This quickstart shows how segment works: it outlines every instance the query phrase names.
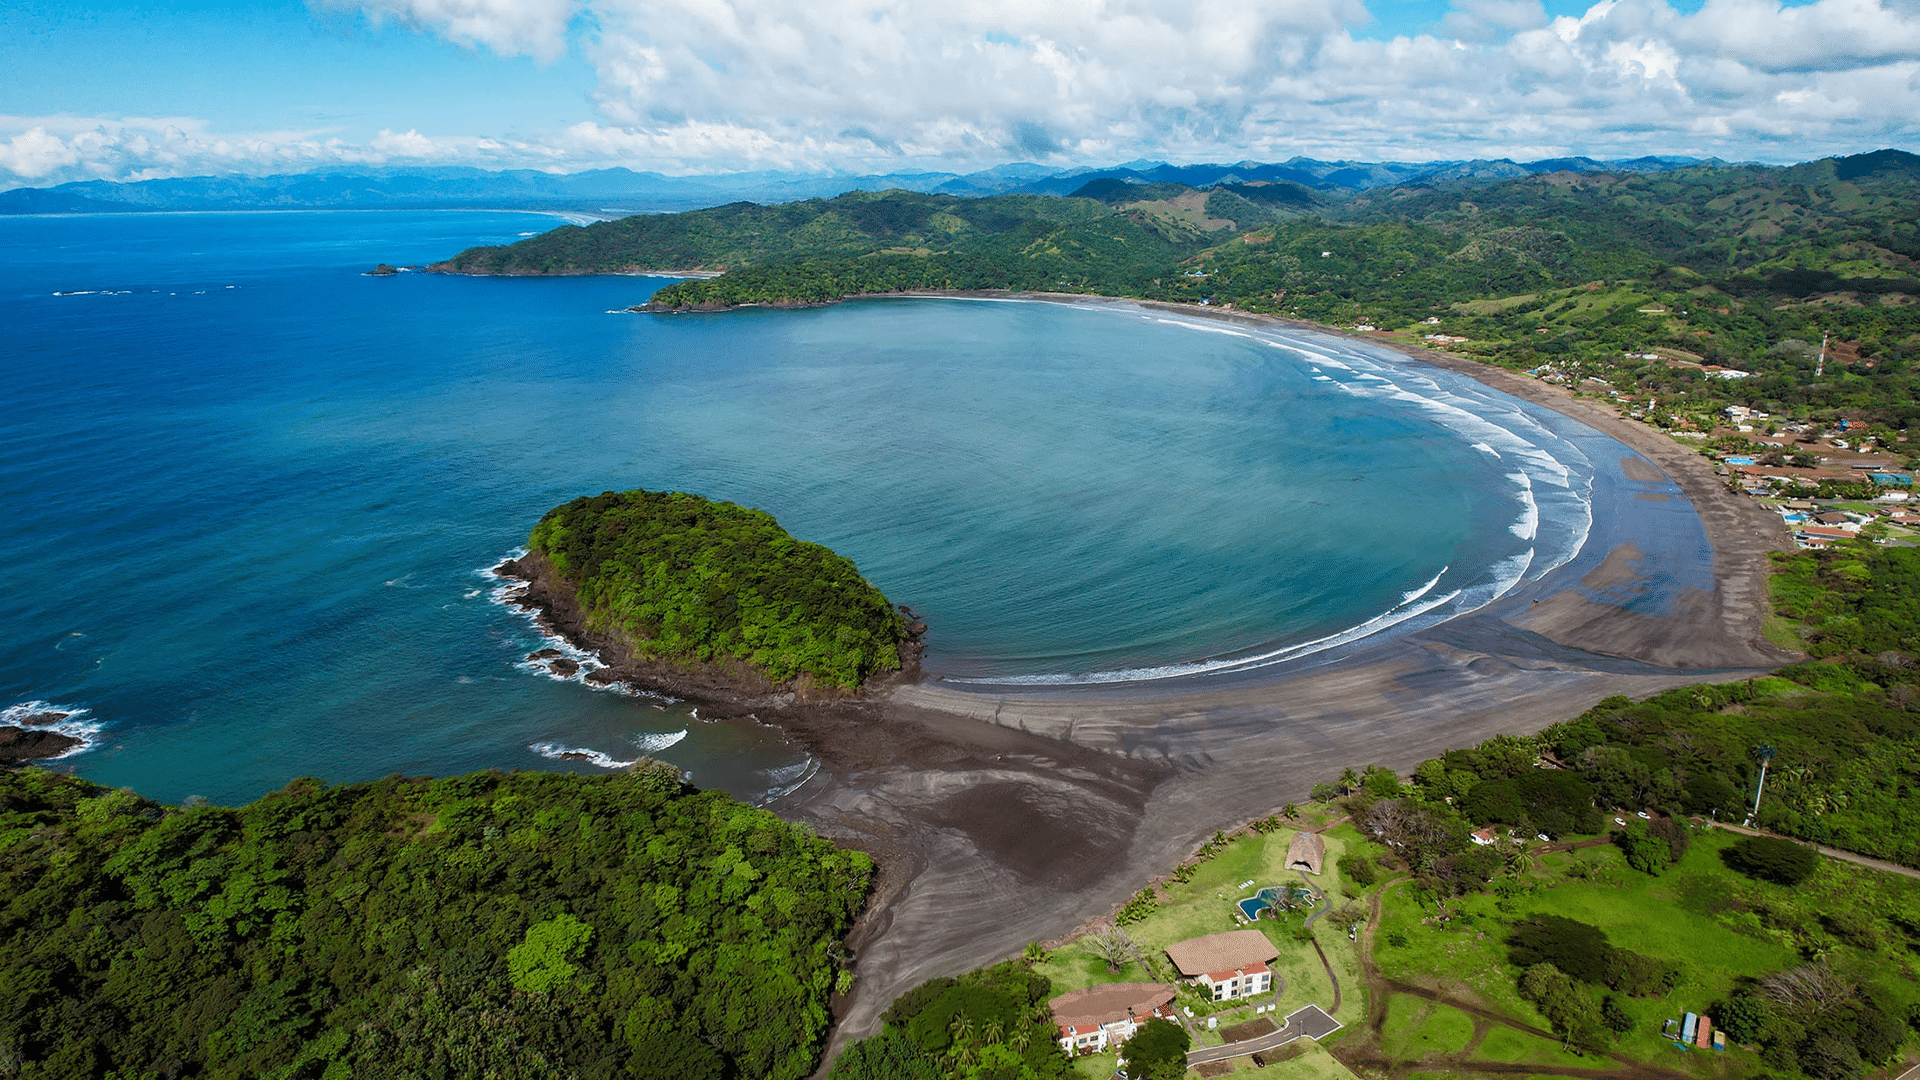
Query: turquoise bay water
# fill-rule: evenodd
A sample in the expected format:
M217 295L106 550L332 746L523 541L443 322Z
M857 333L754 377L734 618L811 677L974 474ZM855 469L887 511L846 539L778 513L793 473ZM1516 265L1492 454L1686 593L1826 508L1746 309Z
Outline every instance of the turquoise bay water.
M1269 662L1386 625L1417 626L1472 607L1570 557L1586 534L1591 467L1563 424L1463 379L1401 365L1356 344L1263 337L1129 308L921 300L668 318L615 314L662 283L641 277L526 280L362 276L374 262L418 262L550 227L553 219L522 214L405 212L92 216L0 219L0 300L10 327L0 347L0 518L16 573L0 604L0 708L33 700L86 710L99 744L61 764L163 798L247 799L302 774L337 780L494 767L592 767L541 758L535 744L593 749L620 760L648 751L691 770L696 782L753 797L804 779L811 763L769 727L700 723L687 712L540 676L519 661L542 642L523 618L493 602L483 570L517 547L542 511L575 495L628 487L676 488L770 510L795 535L832 546L930 623L928 668L946 679L1097 682Z

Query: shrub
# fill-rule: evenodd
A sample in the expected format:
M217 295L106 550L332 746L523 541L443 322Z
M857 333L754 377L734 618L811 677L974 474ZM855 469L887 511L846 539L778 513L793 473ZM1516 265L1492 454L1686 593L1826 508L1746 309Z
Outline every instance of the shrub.
M1123 1052L1128 1064L1128 1075L1139 1080L1180 1080L1187 1068L1186 1055L1192 1043L1191 1036L1184 1028L1163 1018L1155 1017L1143 1024L1125 1044Z
M1766 999L1756 994L1745 993L1736 995L1714 1007L1712 1014L1719 1027L1724 1030L1732 1042L1750 1044L1759 1043L1773 1020L1772 1010Z
M1361 853L1354 852L1341 855L1337 861L1337 868L1345 879L1363 888L1371 886L1379 880L1379 867L1372 859Z
M1612 835L1613 843L1621 849L1629 866L1651 875L1657 875L1670 861L1670 848L1667 843L1653 836L1642 823L1635 822L1624 829L1616 830Z
M1747 876L1784 885L1797 885L1809 879L1818 867L1819 854L1811 848L1784 838L1760 836L1742 838L1722 851L1722 859L1729 867Z
M1157 901L1153 888L1149 885L1123 905L1115 917L1117 922L1124 924L1136 923L1150 916L1157 907Z
M1557 915L1535 914L1515 925L1508 938L1509 959L1515 966L1526 968L1548 963L1558 971L1581 981L1598 984L1605 981L1606 967L1611 949L1604 933L1596 927Z

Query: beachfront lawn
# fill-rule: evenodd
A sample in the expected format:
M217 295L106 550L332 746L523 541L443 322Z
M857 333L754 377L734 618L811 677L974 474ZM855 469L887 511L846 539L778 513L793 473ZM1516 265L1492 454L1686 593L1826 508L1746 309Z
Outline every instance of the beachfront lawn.
M1044 960L1032 965L1034 971L1047 977L1052 984L1052 992L1056 996L1097 985L1121 982L1152 982L1158 979L1135 963L1126 963L1117 974L1108 970L1106 961L1086 951L1079 942L1075 941L1054 950Z
M1110 1080L1118 1066L1118 1054L1112 1051L1102 1053L1079 1056L1072 1058L1072 1075L1080 1080Z
M1285 857L1295 829L1284 826L1271 832L1242 834L1227 843L1212 858L1196 865L1188 882L1169 880L1163 884L1159 906L1146 919L1125 928L1153 963L1172 975L1164 949L1179 941L1249 926L1238 919L1237 902L1266 886L1299 884L1303 875L1285 868ZM1251 924L1265 934L1281 955L1270 964L1278 980L1284 980L1277 993L1227 1007L1198 1002L1185 993L1175 1002L1203 1016L1213 1009L1223 1027L1253 1018L1256 1005L1277 1005L1280 1017L1311 1003L1332 1011L1333 990L1313 945L1294 936L1310 912L1300 909L1277 919L1263 918ZM1314 932L1346 991L1336 1019L1351 1025L1365 1015L1357 983L1360 968L1357 948L1342 930L1316 924ZM1345 881L1336 862L1352 846L1363 842L1356 831L1343 825L1322 834L1326 849L1322 875L1306 877L1338 906L1347 902L1347 891L1360 892L1360 887ZM1203 1042L1218 1043L1218 1035L1203 1028Z
M1176 942L1229 930L1257 927L1280 952L1271 965L1279 992L1240 1002L1216 1004L1185 992L1173 1004L1194 1011L1195 1047L1223 1044L1221 1030L1264 1015L1278 1022L1288 1013L1312 1003L1331 1012L1345 1025L1361 1023L1365 1014L1358 946L1322 916L1313 931L1342 985L1341 1007L1334 1011L1333 988L1312 942L1297 936L1311 908L1250 924L1238 918L1237 902L1265 887L1299 885L1303 875L1284 866L1289 844L1298 829L1292 821L1266 832L1246 831L1215 847L1213 855L1193 864L1186 883L1168 878L1156 890L1157 904L1150 915L1122 928L1138 946L1152 970L1129 961L1114 973L1078 939L1054 950L1033 969L1051 980L1055 995L1113 982L1170 981L1176 976L1164 950ZM1367 891L1344 877L1338 867L1338 858L1352 850L1379 851L1350 826L1342 824L1322 833L1326 848L1322 875L1306 877L1337 908ZM1335 814L1319 804L1301 804L1296 822L1322 824ZM1324 1055L1315 1069L1340 1066Z

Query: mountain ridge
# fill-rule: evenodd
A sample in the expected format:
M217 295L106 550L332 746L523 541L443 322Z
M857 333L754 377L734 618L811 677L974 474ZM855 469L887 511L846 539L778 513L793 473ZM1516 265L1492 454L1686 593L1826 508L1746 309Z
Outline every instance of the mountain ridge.
M676 177L621 167L557 174L528 169L486 170L469 167L342 169L263 176L207 176L134 181L94 180L0 191L0 215L194 210L463 208L569 210L609 216L703 208L742 200L778 203L893 188L932 194L971 195L1021 194L1066 195L1098 178L1132 183L1183 183L1196 188L1226 183L1295 183L1327 194L1352 193L1415 182L1458 179L1492 181L1548 172L1644 172L1727 164L1716 159L1661 157L1611 160L1571 157L1521 163L1506 159L1417 163L1327 161L1297 156L1284 162L1175 164L1137 161L1115 166L1054 169L1025 161L967 173L908 170L879 174L754 172Z

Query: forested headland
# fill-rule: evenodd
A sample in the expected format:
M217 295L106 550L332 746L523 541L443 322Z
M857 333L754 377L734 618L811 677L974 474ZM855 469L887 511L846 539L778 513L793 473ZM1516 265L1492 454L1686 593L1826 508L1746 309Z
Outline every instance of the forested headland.
M0 771L0 1076L32 1080L100 1078L558 1078L609 1076L710 1080L739 1076L801 1078L813 1071L829 1021L828 996L851 981L842 941L867 897L872 861L720 794L691 790L672 767L644 762L636 771L604 776L486 772L437 780L401 778L338 787L303 779L243 807L169 807L48 770Z
M773 684L803 678L817 685L852 690L877 673L900 669L910 627L888 599L862 577L852 562L821 545L795 540L767 513L682 493L635 490L579 498L548 512L535 527L528 544L574 589L588 631L611 635L645 659L700 665L739 662Z
M470 249L435 268L463 273L530 274L696 269L725 273L662 288L649 306L654 311L822 303L854 295L920 290L1015 290L1078 293L1187 303L1402 332L1455 352L1578 385L1591 378L1650 400L1645 417L1663 426L1685 425L1735 403L1795 417L1847 412L1898 429L1919 416L1912 371L1920 346L1920 156L1887 150L1784 167L1703 165L1653 173L1551 173L1506 181L1432 180L1351 192L1313 190L1293 183L1223 181L1207 188L1094 180L1070 197L1015 195L974 198L889 191L765 206L748 203L557 229L509 246ZM1824 364L1818 354L1823 334L1835 341ZM1716 377L1714 366L1746 372L1743 378Z

